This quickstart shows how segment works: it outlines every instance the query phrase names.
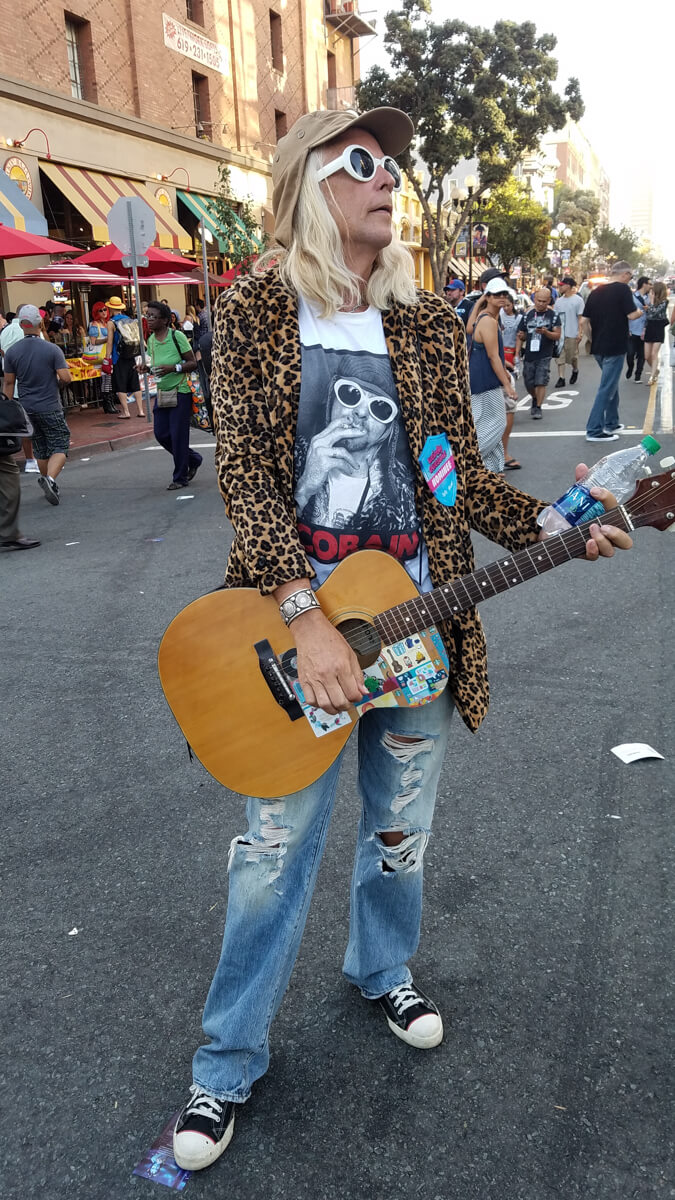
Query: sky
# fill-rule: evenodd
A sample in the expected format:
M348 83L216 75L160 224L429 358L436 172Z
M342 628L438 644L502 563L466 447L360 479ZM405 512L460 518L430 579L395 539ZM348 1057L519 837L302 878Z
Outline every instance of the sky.
M569 76L578 77L586 110L581 125L610 178L610 223L616 227L629 223L634 188L651 179L654 195L653 240L675 261L675 92L672 86L672 66L675 53L675 6L671 0L659 0L644 7L628 3L601 4L596 0L568 0L554 4L519 0L509 19L534 22L539 33L554 33L558 43L554 54L559 60L558 90L562 92ZM470 11L447 0L432 0L432 18L439 22L455 16L469 24L491 27L509 14L502 0L480 0ZM377 18L378 38L362 42L361 74L377 62L385 66L386 58L382 40L385 13L399 6L392 0L360 0L360 14Z

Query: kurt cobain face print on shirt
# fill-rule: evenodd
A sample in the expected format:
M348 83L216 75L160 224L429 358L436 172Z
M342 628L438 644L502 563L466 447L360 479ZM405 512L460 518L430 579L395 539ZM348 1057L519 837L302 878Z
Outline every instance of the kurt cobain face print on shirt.
M388 355L303 346L301 395L295 451L296 499L300 533L313 565L324 578L345 555L364 548L384 549L404 562L417 558L420 550L420 528L414 502L414 473Z

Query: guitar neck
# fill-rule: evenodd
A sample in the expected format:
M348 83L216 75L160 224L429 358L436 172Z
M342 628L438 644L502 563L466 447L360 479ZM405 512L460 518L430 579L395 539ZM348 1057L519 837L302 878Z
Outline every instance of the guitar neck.
M516 553L491 563L468 574L378 614L375 619L375 626L384 643L390 645L413 632L418 632L439 621L451 619L491 596L505 591L585 554L586 544L590 537L590 526L596 521L583 523L563 533L550 537ZM603 523L625 530L632 528L623 509L618 507L603 514Z

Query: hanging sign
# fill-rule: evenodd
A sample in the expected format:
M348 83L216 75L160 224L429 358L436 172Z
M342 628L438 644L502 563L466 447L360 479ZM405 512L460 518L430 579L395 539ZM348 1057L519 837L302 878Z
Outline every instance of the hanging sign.
M488 225L481 223L476 223L473 228L473 254L480 257L485 256L487 251Z
M171 49L182 54L206 67L225 75L229 75L229 64L227 47L221 44L215 43L182 24L173 17L163 13L164 44Z

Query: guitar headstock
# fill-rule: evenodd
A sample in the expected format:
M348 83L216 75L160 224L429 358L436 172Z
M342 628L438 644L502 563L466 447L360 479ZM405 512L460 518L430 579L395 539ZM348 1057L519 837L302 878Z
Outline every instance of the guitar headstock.
M622 505L630 515L632 521L635 526L652 526L664 531L675 524L675 467L661 474L647 477L639 481L634 495Z

